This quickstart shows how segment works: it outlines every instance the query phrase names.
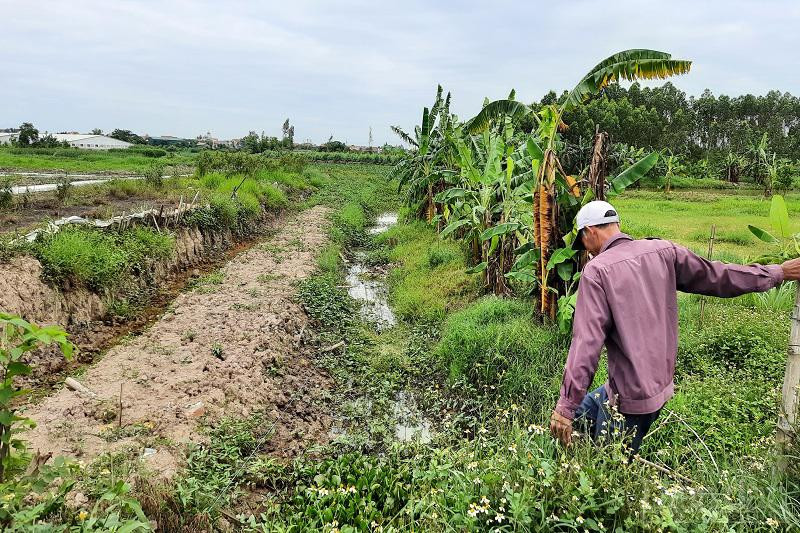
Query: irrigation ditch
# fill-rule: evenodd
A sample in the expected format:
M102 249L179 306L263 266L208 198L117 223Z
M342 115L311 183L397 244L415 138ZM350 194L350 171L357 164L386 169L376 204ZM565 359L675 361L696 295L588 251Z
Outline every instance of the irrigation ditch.
M368 265L368 252L362 248L357 248L351 251L351 259L346 265L346 283L348 295L358 303L358 308L361 318L379 333L389 330L398 324L398 320L389 302L389 290L387 282L388 265ZM394 426L394 435L397 440L406 442L418 439L423 443L430 442L433 429L433 422L426 418L420 409L414 391L401 387L394 395L392 409L387 413ZM397 213L386 212L377 216L374 224L366 231L369 236L381 235L399 222ZM332 437L339 437L342 433L341 428L333 428Z

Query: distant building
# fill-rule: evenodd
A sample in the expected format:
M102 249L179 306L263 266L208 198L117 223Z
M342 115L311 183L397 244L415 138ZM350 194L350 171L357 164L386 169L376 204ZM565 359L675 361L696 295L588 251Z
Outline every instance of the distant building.
M356 145L350 145L347 147L349 151L358 152L376 153L380 151L378 147L372 147Z
M50 134L59 141L67 142L70 146L83 149L101 150L115 148L127 148L133 145L127 142L103 135L81 134L64 134L58 133L56 134ZM40 138L48 134L40 134Z
M4 133L0 133L0 145L4 145L11 144L11 142L17 139L18 135L18 133L12 133L2 132Z
M209 131L205 135L201 135L196 138L198 147L201 147L215 149L222 147L232 148L236 149L241 147L241 139L220 140L212 136Z
M146 137L148 144L156 146L190 147L196 145L197 141L193 139L182 138L174 136L165 135L161 136Z

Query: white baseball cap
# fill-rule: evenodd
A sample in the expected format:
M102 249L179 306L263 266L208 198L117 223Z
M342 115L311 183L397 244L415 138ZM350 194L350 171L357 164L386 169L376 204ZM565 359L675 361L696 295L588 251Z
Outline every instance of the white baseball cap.
M578 232L573 244L573 248L579 250L584 249L580 232L584 228L590 226L595 226L614 222L619 223L620 219L615 208L608 202L596 200L585 204L578 212L576 218L576 227Z

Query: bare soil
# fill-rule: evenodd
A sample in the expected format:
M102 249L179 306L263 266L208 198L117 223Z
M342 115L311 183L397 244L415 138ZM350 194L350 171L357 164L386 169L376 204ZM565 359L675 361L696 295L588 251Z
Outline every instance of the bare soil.
M81 395L64 387L25 411L39 424L26 436L32 450L92 460L104 452L133 447L142 452L146 446L157 451L144 459L158 476L169 477L177 470L185 442L202 440L197 424L205 417L217 418L223 415L244 416L261 409L276 426L267 450L279 457L292 457L311 444L326 441L330 422L325 404L332 380L312 363L310 346L305 346L307 317L299 304L294 301L294 282L313 273L316 253L326 241L326 207L314 207L291 217L273 237L239 254L219 270L224 275L218 284L208 283L178 296L168 311L141 334L113 347L78 380L96 394L95 398ZM118 426L120 389L122 393L122 428Z
M173 198L160 198L154 195L116 197L110 192L103 191L99 186L89 186L70 197L65 203L58 200L54 192L31 193L27 198L16 197L14 208L0 210L0 233L24 232L38 226L44 220L56 220L64 217L75 216L91 219L108 219L115 215L140 211L144 208L163 205L167 208L174 208L179 203Z

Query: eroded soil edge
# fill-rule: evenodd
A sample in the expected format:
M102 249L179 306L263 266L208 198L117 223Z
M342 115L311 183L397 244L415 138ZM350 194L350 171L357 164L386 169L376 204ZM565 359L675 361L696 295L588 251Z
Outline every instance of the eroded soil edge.
M282 227L274 237L239 254L220 269L222 282L178 295L170 310L139 336L111 348L99 362L88 369L80 381L98 396L94 398L63 388L27 410L38 426L27 435L31 450L92 460L102 453L127 447L155 449L144 456L148 465L159 475L169 477L177 470L185 441L199 441L198 422L202 416L217 417L221 415L246 416L255 410L264 410L275 426L267 451L282 457L292 457L312 443L325 441L330 421L322 407L331 379L315 366L302 340L307 316L293 298L293 283L310 275L315 267L315 254L326 241L327 208L318 206L297 214ZM118 423L120 389L122 389L122 428Z

